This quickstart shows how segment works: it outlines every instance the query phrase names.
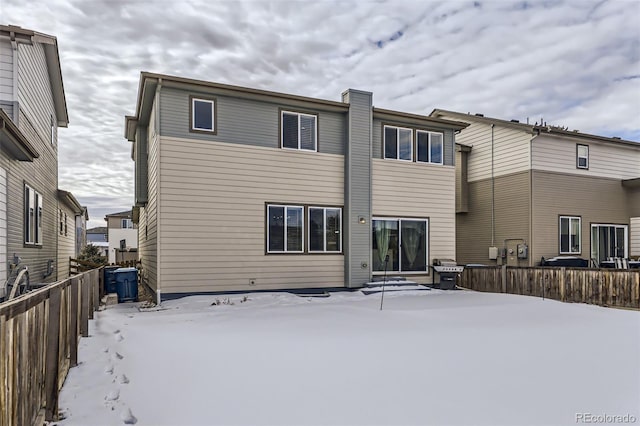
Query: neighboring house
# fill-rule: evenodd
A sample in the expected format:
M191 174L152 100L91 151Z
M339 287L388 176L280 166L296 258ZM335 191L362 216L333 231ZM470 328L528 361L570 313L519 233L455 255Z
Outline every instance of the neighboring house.
M94 227L96 228L87 229L87 244L90 244L99 248L101 256L108 257L109 248L108 237L108 227Z
M55 265L57 258L58 230L58 127L68 127L68 118L56 38L19 27L0 25L0 270L0 287L4 283L14 259L21 258L21 265L28 265L31 283L52 282L56 280Z
M457 257L459 262L488 264L537 265L541 259L563 255L594 259L597 263L608 258L640 256L640 143L621 139L598 136L546 125L534 125L436 109L432 112L431 117L463 121L470 124L455 138L459 143L457 151ZM496 255L506 250L506 258ZM520 254L524 258L518 259L518 248L523 249Z
M108 234L107 238L108 242L108 263L114 263L119 259L117 256L117 251L122 249L127 250L136 249L138 246L138 225L133 223L132 216L132 210L120 212L106 215L105 219L107 222Z
M58 256L56 272L58 281L69 277L69 262L70 258L76 258L82 249L86 244L86 222L88 219L88 212L86 207L81 206L75 197L69 191L58 190L59 209L58 210Z
M342 94L342 102L338 102L142 72L135 117L126 117L126 137L132 143L132 157L135 162L135 198L134 221L139 223L139 251L144 279L160 298L190 293L240 290L360 287L385 271L385 259L388 254L387 275L403 275L420 282L432 281L430 266L434 258L455 258L455 196L454 133L467 124L373 107L371 93L349 89Z

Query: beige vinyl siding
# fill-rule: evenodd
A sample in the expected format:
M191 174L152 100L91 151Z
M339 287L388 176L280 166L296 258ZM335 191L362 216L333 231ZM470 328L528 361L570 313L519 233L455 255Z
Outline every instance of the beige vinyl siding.
M563 173L571 173L583 176L598 177L618 179L631 179L640 177L640 143L637 148L619 144L598 142L575 138L551 137L543 135L536 137L532 143L532 169ZM589 166L588 170L576 168L576 144L589 145Z
M18 99L21 116L19 126L22 131L27 132L24 121L28 121L29 130L31 139L36 136L48 144L47 149L57 151L57 126L54 126L54 147L51 146L51 117L54 116L54 123L57 123L53 98L43 45L39 43L30 44L18 43ZM43 151L37 150L41 155Z
M491 179L473 182L468 184L469 202L469 212L456 214L457 232L457 238L456 242L458 262L462 264L475 263L491 265L495 265L497 261L489 260L488 252L492 242L492 211L491 207L492 199ZM503 248L505 239L516 238L521 238L529 241L530 191L530 175L528 171L506 176L497 177L494 182L495 202L495 234L493 244L499 248ZM531 261L521 261L522 266L526 266Z
M436 258L456 259L455 246L455 167L412 163L393 160L372 159L372 206L373 216L384 216L429 218L429 265ZM412 279L431 282L431 278L413 276Z
M160 183L162 190L161 209L159 217L162 246L159 261L162 293L344 286L344 255L299 255L293 254L265 255L265 203L325 205L342 206L344 198L344 157L340 155L293 151L219 142L160 137ZM249 286L249 279L256 279L256 285Z
M158 290L158 278L157 274L158 268L157 214L158 198L158 165L159 143L157 131L156 104L155 100L151 113L147 132L148 138L148 167L147 171L148 175L148 200L144 207L140 208L139 222L138 227L138 256L142 263L142 276L149 287L156 291Z
M630 219L630 246L629 255L633 257L640 257L640 217L634 217Z
M69 258L74 257L75 255L75 213L64 204L59 202L59 210L62 210L63 218L63 223L65 212L66 214L66 234L63 226L62 235L60 232L59 225L60 219L58 219L58 243L57 270L57 280L62 280L69 277Z
M528 170L530 165L529 144L532 136L528 132L512 128L495 126L494 131L494 176L510 175ZM468 181L471 182L491 178L491 124L469 121L470 125L454 137L456 142L473 147L468 158ZM443 115L443 118L465 121L459 117Z
M14 101L14 91L13 72L14 70L13 53L10 40L2 39L0 41L0 101Z
M618 179L612 179L547 172L534 170L532 174L533 210L533 228L534 240L530 249L531 256L538 262L542 256L547 258L559 255L559 215L581 216L581 258L590 258L590 223L611 224L629 224L626 194Z
M6 179L7 175L5 168L0 167L0 296L3 296L3 284L7 277L7 183Z
M5 151L0 150L0 167L7 171L7 253L11 257L15 254L21 258L22 264L29 267L31 283L54 282L57 276L56 272L44 279L48 260L53 261L54 267L57 262L58 196L57 189L58 175L57 152L51 146L49 137L44 137L43 132L50 136L50 115L54 113L52 97L43 49L41 45L34 46L19 44L18 91L20 107L18 128L24 133L39 155L33 162L21 162L8 157ZM43 245L38 247L24 247L24 186L25 182L43 196ZM46 123L40 123L39 119L44 119Z

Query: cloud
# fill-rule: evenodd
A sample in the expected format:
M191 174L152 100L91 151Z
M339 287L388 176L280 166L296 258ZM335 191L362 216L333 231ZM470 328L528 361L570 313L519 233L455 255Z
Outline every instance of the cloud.
M633 1L536 1L520 2L488 1L425 2L411 1L217 1L34 0L3 0L3 20L58 37L70 119L69 129L60 129L60 185L88 203L90 211L113 212L131 205L133 197L133 164L130 159L130 144L123 139L123 116L134 113L139 74L142 70L335 100L346 87L373 91L376 106L410 112L427 114L436 107L524 121L528 117L603 135L640 136L640 26L640 3Z

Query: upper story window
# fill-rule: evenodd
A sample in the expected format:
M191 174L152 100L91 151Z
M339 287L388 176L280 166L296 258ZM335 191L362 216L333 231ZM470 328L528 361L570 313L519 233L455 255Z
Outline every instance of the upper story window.
M43 241L42 228L43 200L42 195L26 184L24 186L24 243L30 245L42 245Z
M207 99L191 97L191 131L200 132L215 133L216 129L215 125L216 111L214 99Z
M572 216L560 216L559 220L560 236L560 254L581 254L581 218Z
M317 151L317 116L315 115L300 113L285 111L281 111L281 140L282 148L304 150L313 151Z
M416 162L424 162L438 164L443 164L443 134L439 133L419 130L416 132L417 142L417 149Z
M589 146L587 145L577 144L576 149L576 167L580 169L589 169Z
M132 219L122 219L121 222L121 228L124 229L133 229L133 224Z
M51 115L51 128L50 141L52 145L55 145L56 129L56 124L53 115Z
M413 129L384 125L384 158L389 159L395 159L409 161L413 161Z

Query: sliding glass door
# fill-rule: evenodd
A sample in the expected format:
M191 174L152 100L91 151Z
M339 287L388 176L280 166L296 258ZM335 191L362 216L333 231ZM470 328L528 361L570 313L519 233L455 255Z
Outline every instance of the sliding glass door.
M628 225L591 224L591 257L599 262L612 258L628 258L628 248L627 244L628 238Z
M372 250L373 272L377 273L385 271L385 260L388 255L387 272L420 273L428 272L428 219L396 218L374 218L372 224Z

